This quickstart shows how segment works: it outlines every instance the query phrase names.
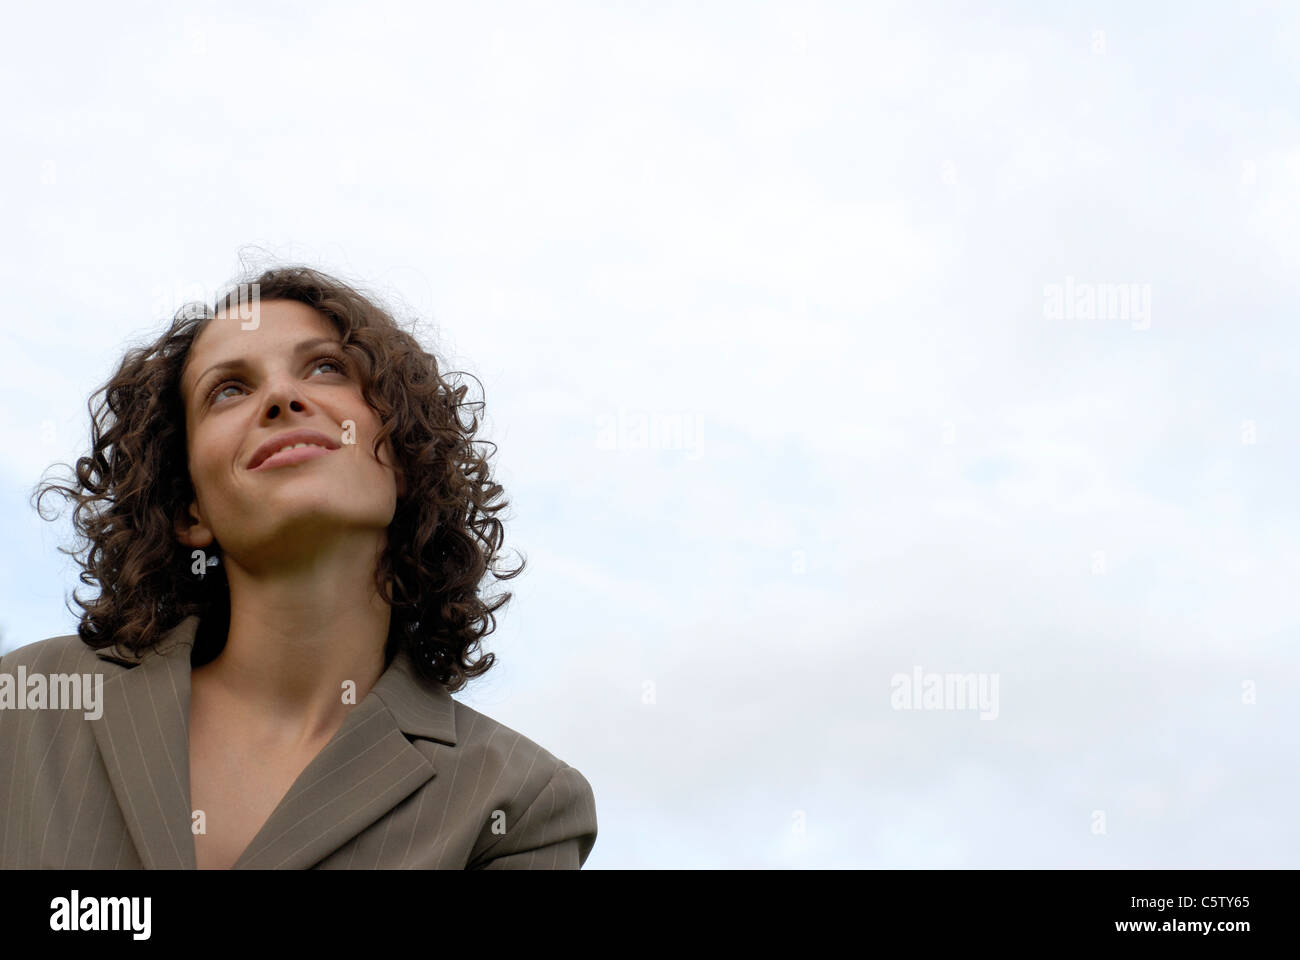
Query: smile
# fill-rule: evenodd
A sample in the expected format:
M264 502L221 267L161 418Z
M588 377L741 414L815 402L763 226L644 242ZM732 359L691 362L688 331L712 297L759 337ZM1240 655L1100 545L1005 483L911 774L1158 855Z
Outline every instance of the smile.
M298 464L324 456L334 451L320 445L311 443L299 443L281 449L251 470L257 471Z

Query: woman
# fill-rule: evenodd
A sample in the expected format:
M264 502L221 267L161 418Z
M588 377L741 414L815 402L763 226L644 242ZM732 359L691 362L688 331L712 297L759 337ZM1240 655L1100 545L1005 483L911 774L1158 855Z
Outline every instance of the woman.
M460 420L464 385L451 389L431 356L383 310L350 286L312 269L285 267L234 288L210 311L178 313L167 332L147 348L131 350L105 388L107 407L92 428L93 455L77 460L77 487L42 486L77 501L73 522L89 543L81 579L102 589L84 608L77 634L34 643L0 658L0 707L0 753L0 868L580 868L594 844L597 826L592 789L582 774L525 737L450 697L494 664L493 654L471 660L509 592L485 604L477 590L502 544L501 491L471 441L479 422ZM60 688L93 691L100 682L102 702L73 710L43 698Z

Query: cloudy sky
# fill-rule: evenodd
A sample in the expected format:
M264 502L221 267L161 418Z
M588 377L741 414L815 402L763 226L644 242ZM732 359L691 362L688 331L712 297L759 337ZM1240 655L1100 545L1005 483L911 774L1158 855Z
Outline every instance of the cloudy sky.
M500 664L457 698L530 737L585 774L595 790L601 831L586 868L1119 867L1295 867L1300 838L1293 811L1300 733L1297 579L1297 306L1300 302L1300 133L1295 112L1300 16L1293 5L722 3L226 3L14 8L1 75L7 150L0 152L0 272L7 298L0 334L0 650L73 631L78 568L56 548L71 544L70 510L42 522L28 500L43 471L88 451L87 401L131 346L153 339L183 301L210 298L248 261L307 263L361 284L421 326L426 347L481 380L499 477L510 499L506 546L529 561L487 645ZM956 699L958 675L982 685L986 708Z

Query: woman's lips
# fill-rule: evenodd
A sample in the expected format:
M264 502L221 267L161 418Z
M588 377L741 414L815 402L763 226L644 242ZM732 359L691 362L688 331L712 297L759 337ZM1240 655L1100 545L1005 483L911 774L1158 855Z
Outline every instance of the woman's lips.
M257 471L292 465L319 458L335 451L319 446L305 446L294 448L286 448L272 455L252 470Z

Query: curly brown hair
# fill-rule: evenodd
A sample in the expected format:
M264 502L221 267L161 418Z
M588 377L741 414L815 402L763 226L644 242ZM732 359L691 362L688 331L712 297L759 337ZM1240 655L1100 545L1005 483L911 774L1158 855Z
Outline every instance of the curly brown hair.
M482 640L496 628L494 612L511 599L510 592L482 599L478 590L486 572L501 580L517 577L525 563L506 573L492 567L505 535L496 513L509 505L489 473L488 455L479 455L473 438L480 426L477 415L462 423L461 407L482 407L482 401L464 402L468 387L439 375L439 362L377 302L340 280L304 265L273 268L231 286L212 308L188 303L174 314L170 328L149 345L128 350L117 371L90 399L92 455L77 459L75 487L41 482L32 496L39 516L44 495L54 492L76 502L72 525L86 542L74 550L58 548L78 559L81 583L99 586L99 595L89 603L72 594L82 612L77 633L94 649L115 645L138 656L155 647L163 634L189 615L199 614L202 637L224 645L230 613L229 585L222 564L195 573L189 549L175 539L175 523L195 496L188 468L186 423L179 380L194 340L218 312L232 309L253 282L261 300L295 300L316 309L335 326L362 382L362 396L381 418L374 451L390 436L397 464L408 485L388 529L388 542L375 571L375 587L392 608L386 656L405 648L421 675L455 692L495 664L492 652L471 661ZM97 412L93 399L103 393Z

